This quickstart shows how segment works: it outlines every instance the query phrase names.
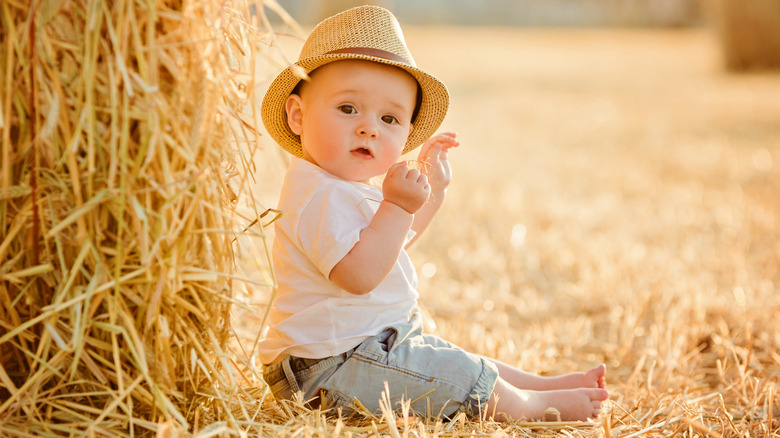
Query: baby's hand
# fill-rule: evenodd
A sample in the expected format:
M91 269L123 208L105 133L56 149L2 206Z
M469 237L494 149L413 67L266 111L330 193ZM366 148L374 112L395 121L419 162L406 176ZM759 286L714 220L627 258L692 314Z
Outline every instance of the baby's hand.
M434 192L444 191L452 179L451 168L448 161L448 149L459 146L459 142L456 139L456 134L451 132L444 132L436 135L430 138L422 147L417 161L428 163L423 168L425 174L428 178Z
M399 206L412 215L423 206L428 200L431 190L427 177L415 169L410 169L405 162L400 162L393 165L388 171L383 183L383 193L384 199Z

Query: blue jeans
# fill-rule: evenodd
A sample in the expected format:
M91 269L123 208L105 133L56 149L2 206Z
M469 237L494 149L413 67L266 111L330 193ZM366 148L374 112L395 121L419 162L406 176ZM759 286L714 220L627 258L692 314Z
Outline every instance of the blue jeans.
M485 358L468 352L436 336L423 334L421 318L415 316L410 323L394 326L363 342L355 348L340 355L321 359L311 359L288 357L263 369L264 378L277 400L290 399L298 392L302 392L303 399L315 406L332 409L341 408L344 415L352 414L355 399L370 411L380 413L379 402L387 382L392 409L397 409L402 401L411 402L411 410L421 415L450 417L461 411L472 417L479 415L489 399L498 376L496 366Z

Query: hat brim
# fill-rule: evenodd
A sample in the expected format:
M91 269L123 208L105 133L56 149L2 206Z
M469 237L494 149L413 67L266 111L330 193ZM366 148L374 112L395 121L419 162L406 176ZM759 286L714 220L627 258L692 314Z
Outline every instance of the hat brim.
M404 154L414 149L431 137L439 127L445 118L449 104L449 94L445 85L435 77L413 66L387 59L366 55L347 53L326 54L300 60L294 63L308 75L318 68L330 63L343 60L365 60L394 66L405 70L417 80L422 91L418 113L403 151ZM262 102L261 113L263 122L269 134L279 145L293 155L299 157L304 156L299 136L291 131L288 124L285 105L288 98L298 84L302 80L291 65L281 72L271 84Z

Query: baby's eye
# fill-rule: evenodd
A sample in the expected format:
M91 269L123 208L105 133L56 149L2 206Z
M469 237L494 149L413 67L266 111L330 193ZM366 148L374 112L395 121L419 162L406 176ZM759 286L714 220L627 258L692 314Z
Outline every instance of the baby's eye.
M341 111L346 114L355 114L356 110L354 106L350 105L342 105L337 108Z
M383 122L387 123L388 124L393 124L398 123L398 119L394 116L390 115L386 115L381 118Z

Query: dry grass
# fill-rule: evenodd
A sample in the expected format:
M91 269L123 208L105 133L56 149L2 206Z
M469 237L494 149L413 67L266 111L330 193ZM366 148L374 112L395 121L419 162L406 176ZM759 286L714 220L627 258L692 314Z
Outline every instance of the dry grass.
M422 304L431 316L429 329L469 349L544 374L557 374L607 362L611 404L599 425L541 429L477 421L423 422L379 432L387 436L601 436L630 437L643 436L780 437L780 329L780 199L780 76L767 74L736 76L723 73L714 37L702 31L549 31L446 29L407 29L407 39L419 64L439 75L450 88L454 102L443 129L458 131L463 146L451 154L455 178L442 213L411 253L421 277ZM281 436L376 435L371 424L326 422L317 415L267 404ZM286 51L297 53L293 42Z
M254 99L257 36L247 22L247 2L180 1L142 2L126 1L42 2L3 1L0 5L1 160L0 202L0 436L174 436L201 430L234 429L257 411L265 389L253 368L243 363L241 352L233 350L229 311L235 282L234 237L263 234L254 229L240 232L253 218L254 205L239 205L244 195L251 199L252 153L256 146L256 115L243 107ZM237 216L238 206L251 211L248 217ZM244 280L263 285L263 278Z

